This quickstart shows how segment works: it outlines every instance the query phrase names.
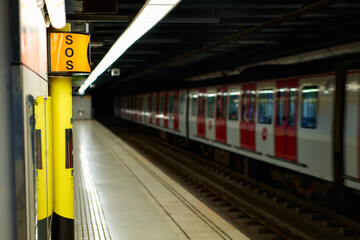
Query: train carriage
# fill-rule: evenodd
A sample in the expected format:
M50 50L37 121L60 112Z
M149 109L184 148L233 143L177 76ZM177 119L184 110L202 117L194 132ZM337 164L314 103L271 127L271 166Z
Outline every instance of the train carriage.
M252 158L257 160L329 181L334 181L333 139L334 119L335 87L336 73L331 73L251 82L247 83L223 85L144 94L137 109L141 114L135 119L124 114L130 110L116 110L117 114L127 119L131 119L155 128L174 134L214 147ZM360 103L360 73L355 71L351 71L347 74L344 140L344 169L345 185L352 188L360 189L359 179L360 173L359 153L360 119L358 107ZM139 96L131 97L121 97L127 104L119 105L131 107ZM142 121L139 117L144 116Z
M131 96L124 96L115 98L116 105L114 110L115 116L161 130L184 137L186 137L186 132L187 94L187 90L178 90L174 91L170 91L153 93Z
M189 138L195 141L199 141L226 150L244 155L276 165L294 170L327 180L332 180L332 146L330 141L332 134L332 114L334 74L326 74L328 75L312 76L247 83L239 85L234 85L204 88L200 89L189 89L192 97ZM196 125L194 124L196 112Z

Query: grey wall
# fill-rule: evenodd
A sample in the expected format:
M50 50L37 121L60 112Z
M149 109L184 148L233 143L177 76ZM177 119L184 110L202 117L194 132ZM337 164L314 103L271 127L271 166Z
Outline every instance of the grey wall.
M89 95L85 95L87 96L73 96L73 118L76 120L88 120L92 118L92 109L91 96Z
M11 109L11 94L12 90L11 79L11 44L10 39L11 35L10 30L10 16L9 1L0 0L0 28L2 32L0 35L0 204L1 208L0 213L0 227L1 239L15 239L16 235L15 212L16 214L15 205L15 171L12 159L12 142L11 131L12 127L11 118L12 114Z

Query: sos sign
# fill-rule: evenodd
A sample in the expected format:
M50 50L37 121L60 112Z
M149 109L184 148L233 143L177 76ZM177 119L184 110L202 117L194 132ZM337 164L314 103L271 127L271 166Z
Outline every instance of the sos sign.
M49 74L54 75L59 75L75 73L90 73L90 53L89 49L90 37L88 34L74 33L69 33L56 32L50 33L49 54L50 52Z

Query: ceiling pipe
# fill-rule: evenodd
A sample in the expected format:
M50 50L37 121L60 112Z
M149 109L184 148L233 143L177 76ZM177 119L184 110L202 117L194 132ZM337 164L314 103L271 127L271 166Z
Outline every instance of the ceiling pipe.
M195 50L174 58L162 63L138 73L118 81L111 85L113 87L118 85L122 83L138 77L163 67L179 61L197 54L207 51L220 45L224 44L228 42L233 41L249 34L268 28L272 27L291 20L295 19L308 13L315 10L326 7L333 4L342 1L340 0L322 0L299 9L283 15L277 18L273 19L261 24L247 29L243 31L224 39Z
M129 23L132 21L134 17L129 15L130 16L120 15L112 15L92 14L67 14L66 16L68 21L95 22L114 22L125 23Z
M69 21L79 21L84 22L82 21L91 22L112 22L127 23L131 22L131 21L133 17L129 15L130 16L122 15L114 15L94 14L67 14L66 16ZM218 18L207 18L201 17L185 18L187 17L177 18L173 17L173 18L169 17L162 21L164 23L188 23L209 24L216 24L220 23L220 19Z

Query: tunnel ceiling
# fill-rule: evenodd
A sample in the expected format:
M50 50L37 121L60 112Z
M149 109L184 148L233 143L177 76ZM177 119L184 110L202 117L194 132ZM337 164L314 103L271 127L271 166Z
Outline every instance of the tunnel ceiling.
M280 59L321 49L327 49L327 53L331 54L335 46L344 45L360 41L360 1L303 1L289 0L285 1L275 0L210 0L206 1L194 0L182 0L176 8L165 18L132 46L113 64L111 68L120 68L121 75L113 78L109 72L105 72L95 83L95 87L88 92L104 91L114 94L123 94L149 91L159 89L181 88L195 81L208 81L220 75L234 74L234 70L275 59ZM118 0L118 13L112 15L90 14L81 14L81 5L75 0L67 0L67 19L72 23L73 31L81 30L87 22L92 41L91 54L92 69L96 66L136 15L144 3L144 0ZM356 52L356 44L346 50Z

